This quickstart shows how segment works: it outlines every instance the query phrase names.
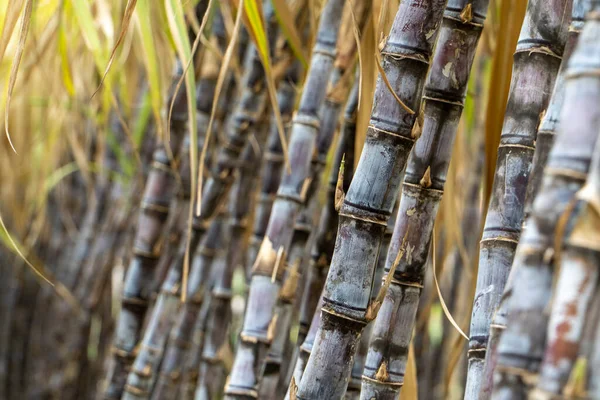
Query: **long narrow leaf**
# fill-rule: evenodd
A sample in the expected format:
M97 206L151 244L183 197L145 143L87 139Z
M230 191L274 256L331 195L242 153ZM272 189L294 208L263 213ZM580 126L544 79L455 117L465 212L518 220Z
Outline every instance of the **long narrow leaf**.
M152 109L158 130L159 136L162 136L162 126L161 109L163 102L163 98L161 88L161 83L159 67L152 28L151 10L148 1L141 1L136 8L137 25L140 37L144 55L144 61L148 78L149 89Z
M182 64L187 65L192 57L192 53L187 32L182 4L177 0L165 0L165 7L170 30L173 41ZM190 137L190 151L191 187L192 198L190 200L193 204L195 190L198 183L196 176L197 164L198 157L197 152L198 135L197 128L195 86L195 77L193 69L189 69L185 74L186 92L188 108L188 125ZM187 289L187 274L189 270L190 246L189 238L191 233L193 213L193 207L190 208L187 231L188 231L182 285L182 301L186 301Z
M12 33L21 13L23 6L24 0L9 0L6 6L6 11L1 35L0 36L0 63L1 63L6 49L10 40Z
M270 57L270 51L264 24L263 25L264 18L260 4L257 0L247 0L243 2L245 22L251 37L255 44L259 52L260 59L264 69L269 97L275 117L276 123L282 146L284 157L284 161L288 174L290 171L287 141L284 131L282 118L277 100L276 89Z
M21 24L19 31L19 39L15 55L11 66L5 110L5 132L10 145L15 154L16 150L12 142L9 131L9 113L11 98L17 78L19 67L21 61L30 24L33 4L33 0L26 0L22 17Z
M308 68L308 64L305 50L302 44L299 33L297 31L294 17L285 0L273 0L273 4L280 27L291 49L294 54L302 64L305 69Z
M97 89L92 96L93 97L102 86L109 71L113 63L117 50L119 46L122 42L125 36L131 20L137 1L138 0L128 0L125 10L121 28L120 33L117 40L112 49L110 56L103 75Z

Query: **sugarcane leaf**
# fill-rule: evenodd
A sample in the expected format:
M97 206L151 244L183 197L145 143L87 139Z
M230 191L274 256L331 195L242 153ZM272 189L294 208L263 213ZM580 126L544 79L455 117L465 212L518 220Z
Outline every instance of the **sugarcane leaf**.
M78 170L78 166L75 162L71 162L64 165L55 170L45 179L44 186L44 192L47 193L53 189L57 184L69 175Z
M15 240L8 230L0 213L0 242L4 242L7 248L12 251L21 258L32 271L36 277L45 283L49 284L57 295L68 303L72 309L81 312L81 306L72 293L59 281L55 280L52 276L51 271L48 271L44 266L35 266L24 254L21 249L25 246Z
M260 1L255 0L243 0L244 12L244 21L251 37L258 50L259 56L264 69L268 92L277 127L284 156L284 162L287 172L291 173L291 168L289 164L287 139L286 138L276 93L276 89L270 57L270 51L265 28L263 23L264 18Z
M6 11L2 31L0 38L0 63L2 62L3 58L5 52L13 32L14 28L17 23L23 7L24 0L9 0L6 6Z
M69 63L68 54L68 46L64 26L61 22L58 27L58 51L60 58L61 62L61 66L62 78L65 88L71 97L75 95L75 90L72 78L71 79L72 74Z
M96 90L92 95L92 98L102 86L109 71L113 63L117 50L119 46L122 42L125 36L127 31L134 11L136 6L137 0L128 0L125 10L120 32L117 40L113 47L110 55L105 69L99 84Z
M154 42L154 37L152 31L152 25L151 10L148 1L141 1L136 8L136 17L138 30L141 40L141 44L143 49L144 63L146 70L153 114L160 137L162 133L162 126L161 109L163 102L160 74L156 49Z
M436 289L439 301L444 313L451 324L461 335L463 337L468 341L469 337L463 331L455 320L448 308L444 300L439 284L437 277L436 270L436 266L435 257L432 257L433 272L433 276ZM433 253L435 255L435 235L433 235L432 241Z
M203 17L202 23L198 30L196 37L192 46L191 54L192 54L184 68L183 73L176 85L169 108L169 114L168 119L170 122L177 94L178 93L192 63L194 59L194 55L196 52L198 47L201 42L203 31L208 21L209 12L206 12ZM209 10L212 6L212 1L214 0L209 0L209 5L208 3L207 10ZM202 186L200 183L200 187ZM199 174L202 175L202 173Z
M70 0L69 4L72 8L76 18L75 19L80 28L82 36L87 47L92 53L97 70L101 73L103 72L107 64L108 58L106 49L103 45L97 30L95 28L96 25L92 14L87 2L78 0Z
M351 4L349 8L352 20L352 28L354 39L356 43L357 52L358 56L359 68L359 81L358 104L360 105L362 97L363 79L363 59L361 42L359 29L357 19L354 10L354 6L352 0L348 3Z
M357 125L356 130L355 164L354 167L358 162L364 141L365 141L367 129L371 115L372 105L378 72L375 63L375 57L368 56L363 58L363 62L361 70L361 97L358 106L356 116ZM376 40L374 16L372 12L368 18L362 37L360 51L364 54L370 55L374 53L377 45Z
M165 7L169 26L174 45L182 64L187 65L193 57L190 44L185 21L183 8L181 2L177 0L165 0ZM198 134L197 130L195 85L195 76L193 70L188 69L185 74L186 93L188 112L188 125L190 141L190 151L191 187L192 199L190 199L193 205L194 194L198 181L196 177L197 163L198 157L197 152ZM187 230L187 239L182 281L181 300L185 303L187 294L187 276L189 271L190 245L189 238L191 235L193 212L193 207L190 207ZM169 130L166 138L169 139ZM170 126L169 120L167 125Z
M5 132L9 143L13 151L17 154L17 152L12 142L9 131L9 112L12 95L17 78L19 67L22 57L30 24L33 4L33 0L26 0L23 11L20 28L19 29L19 38L15 54L12 62L11 69L7 91L7 98L5 108Z
M572 370L567 383L564 389L564 394L566 398L570 398L574 399L587 397L587 392L586 392L588 376L587 372L588 368L587 366L588 362L584 356L579 356Z
M67 302L73 309L80 311L81 307L73 295L61 282L57 281L51 276L51 272L47 270L43 266L39 267L35 266L24 254L21 249L23 246L14 239L7 228L0 214L0 242L4 242L7 248L12 251L21 258L32 271L37 278L51 286L57 295Z
M207 150L212 133L212 128L218 104L218 100L222 90L223 85L235 47L235 44L239 35L239 31L241 26L242 8L244 0L239 0L238 9L231 39L226 49L216 82L209 121L200 157L198 172L198 181L196 211L196 215L200 216L201 211L203 174Z
M299 33L298 33L293 15L285 0L273 0L273 4L280 27L293 53L302 64L305 69L308 67L306 52L302 44Z
M141 107L133 124L132 135L133 141L136 148L139 148L145 135L146 131L150 118L151 113L155 110L153 108L154 106L151 91L147 91L143 96L141 104ZM160 108L158 111L160 112Z

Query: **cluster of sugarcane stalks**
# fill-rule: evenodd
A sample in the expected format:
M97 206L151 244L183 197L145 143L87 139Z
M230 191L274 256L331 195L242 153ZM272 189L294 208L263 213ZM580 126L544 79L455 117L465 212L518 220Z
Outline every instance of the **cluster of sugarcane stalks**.
M212 5L198 1L195 19L208 23L202 33L190 22L188 38L206 47L189 67L177 61L165 110L169 110L169 137L156 138L139 151L141 178L126 185L107 176L117 168L117 151L103 143L91 143L87 156L105 168L89 183L78 173L52 191L47 208L67 207L81 234L71 239L63 221L52 224L52 240L43 243L43 260L59 260L53 276L69 296L60 297L53 288L31 289L22 272L3 284L0 318L16 321L0 331L0 399L58 398L240 400L398 399L462 397L466 400L509 399L600 399L600 141L600 0L529 0L517 43L497 157L488 204L480 204L485 142L484 124L475 124L467 138L460 135L474 69L490 12L490 0L402 0L394 11L389 1L325 0L317 20L310 0L245 0ZM463 140L473 149L467 170L461 170L464 191L450 186ZM459 228L435 225L447 217L458 190L464 203ZM365 57L373 57L378 68L370 110L364 110L368 74ZM364 43L368 37L388 13L396 16L375 50ZM469 323L451 319L461 313L461 301L472 305L468 340L453 341L451 336ZM439 341L426 321L436 306L447 314ZM191 67L197 74L195 93L177 84ZM126 132L113 115L114 140L125 142ZM115 263L125 270L121 287L113 288ZM200 195L194 194L194 166L202 169ZM111 292L118 292L120 308L113 324ZM203 146L208 150L203 166L190 165ZM25 343L18 334L29 329L40 339ZM435 244L459 231L450 249ZM10 342L24 355L4 357ZM6 259L18 263L0 247L0 272ZM34 291L37 306L28 310L25 299ZM254 29L257 22L264 28L264 43ZM198 132L188 132L190 119L197 120ZM189 110L188 96L196 97L196 110ZM412 387L416 368L417 382L436 387ZM297 46L310 41L312 52ZM435 270L441 263L451 270Z

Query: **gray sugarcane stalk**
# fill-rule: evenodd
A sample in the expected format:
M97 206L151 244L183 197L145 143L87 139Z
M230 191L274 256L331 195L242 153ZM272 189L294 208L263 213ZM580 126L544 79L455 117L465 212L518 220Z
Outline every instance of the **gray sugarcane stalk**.
M569 210L574 194L583 186L598 133L595 127L600 118L600 110L595 105L600 97L600 82L595 72L600 64L600 51L597 38L600 27L597 19L593 18L584 27L577 46L569 61L565 77L564 105L561 114L561 123L544 172L543 180L515 258L507 316L503 322L506 327L499 339L497 361L492 398L503 398L507 396L524 399L539 370L544 354L548 316L545 312L551 298L554 263L554 243L559 217Z
M272 207L281 178L284 164L284 157L282 145L274 117L273 118L267 143L267 147L263 157L262 168L262 174L260 190L258 196L253 225L253 233L250 240L247 259L249 267L248 268L247 278L250 279L251 267L258 254L258 250L266 232ZM300 66L297 64L292 67L284 80L280 83L277 96L282 120L285 125L287 130L292 118L292 114L294 110L296 95L294 87L299 81Z
M169 270L165 286L179 285L179 282L170 282L168 278L181 279L186 251L193 255L204 236L212 219L228 192L234 177L234 173L238 166L238 159L250 135L255 129L266 103L266 92L264 72L256 46L250 45L245 56L245 68L239 101L231 118L225 128L225 137L219 147L214 164L203 188L199 215L194 216L189 242L182 243L177 256ZM157 321L156 330L146 330L144 340L158 344L146 352L144 346L137 358L141 360L138 365L141 369L134 368L129 375L127 387L130 394L136 396L147 396L156 379L155 373L162 358L165 343L172 324L173 310L171 303L165 299L164 303L160 301L153 311L151 321ZM273 8L269 7L264 14L269 26L268 32L273 35L276 23ZM162 291L167 295L169 291Z
M211 238L215 241L206 240L198 253L190 274L188 285L188 296L185 303L181 305L180 309L175 318L175 322L169 336L168 342L160 368L160 373L152 394L152 399L162 399L175 398L179 388L179 384L183 376L184 357L186 353L192 346L194 329L205 295L206 288L215 258L227 248L228 237L225 232L227 213L217 215L207 235L207 239Z
M322 211L315 234L314 242L311 249L309 265L304 278L303 291L301 295L300 307L298 344L302 344L310 327L324 285L334 248L338 218L336 207L336 189L338 185L338 179L342 162L345 162L342 173L341 190L345 193L348 189L353 175L356 128L356 120L359 95L359 87L357 78L345 107L342 127L335 152L329 178L325 184L325 205Z
M181 283L182 268L171 268L162 287L155 306L151 315L140 346L140 351L133 364L127 379L123 400L130 400L147 399L154 397L158 379L159 365L163 359L165 347L180 305ZM205 280L206 275L216 251L221 247L223 216L217 216L211 225L210 229L196 255L204 262L194 263L196 269L191 271L188 287L196 284L196 282ZM193 302L199 306L200 299L190 296L188 303Z
M174 311L178 305L178 301L174 298L179 290L186 241L184 239L180 244L175 256L167 269L165 280L161 284L160 293L149 317L149 323L144 332L142 341L132 367L128 373L124 398L149 398L156 379L156 370L161 360L168 333L171 327ZM208 59L197 87L198 99L198 110L197 117L201 122L208 119L211 111L216 82L216 77L213 63ZM179 218L183 220L187 219L191 194L191 180L188 156L181 164L182 195L175 200L176 208ZM219 13L213 24L213 33L221 47L226 44L225 35L225 29ZM187 154L190 150L190 142L189 137L183 143L182 152ZM199 136L204 138L206 123L199 123ZM195 252L200 236L191 237L194 242L191 251ZM145 317L142 313L139 318Z
M161 365L160 376L153 393L153 398L158 399L175 397L181 380L183 363L185 354L192 345L192 341L197 318L208 286L214 257L210 257L204 265L198 265L198 269L192 271L188 288L188 300L184 303L174 327ZM238 202L228 223L228 234L220 233L223 237L219 247L223 249L227 248L226 241L234 241L228 251L234 256L227 259L231 264L233 269L238 263L240 254L239 249L243 250L243 236L245 229L247 215L251 204L248 200L255 179L258 175L254 165L261 158L254 146L263 147L266 131L263 124L256 129L255 144L248 141L235 167L239 171L239 175L244 181L239 184L231 194ZM222 322L228 323L228 319L222 319ZM226 229L221 227L221 231Z
M301 299L298 342L300 346L291 369L295 382L300 382L305 367L313 347L315 336L320 323L322 300L322 291L334 248L338 218L338 213L336 207L336 192L341 191L345 193L348 189L353 175L356 126L359 86L355 83L345 107L343 126L338 140L328 181L326 185L326 203L321 216L310 255L311 258ZM285 398L289 399L290 394L288 389ZM290 384L286 379L285 384ZM312 307L312 311L308 310Z
M514 257L522 226L526 193L540 120L547 107L561 61L566 40L571 0L552 3L530 0L514 57L513 74L500 142L492 192L480 245L478 274L470 328L467 382L464 399L476 399L483 384L483 367L492 318L499 304Z
M446 7L432 64L424 90L422 112L423 117L422 134L417 141L405 173L398 215L386 262L386 271L390 271L400 252L407 252L397 265L388 291L375 321L369 351L364 369L361 398L396 399L403 384L409 347L426 270L434 224L443 192L454 141L464 104L469 76L489 2L485 0L468 1L462 0L450 0Z
M246 312L232 371L225 392L228 399L251 397L257 397L256 386L264 358L270 344L269 329L284 272L285 254L289 249L294 227L288 221L294 221L301 205L304 201L310 178L311 158L316 146L316 138L319 126L318 113L324 101L327 83L332 69L344 0L329 0L322 13L309 72L300 101L299 109L292 125L289 149L290 170L284 172L271 213L266 233L253 267Z
M234 269L239 265L244 265L243 259L246 252L244 245L244 238L248 223L248 218L252 203L247 200L251 197L258 177L255 166L260 157L249 142L242 156L243 165L240 169L240 173L231 192L229 204L230 212L227 234L230 240L226 259L222 270L217 272L215 284L211 292L210 305L207 316L208 321L205 334L205 342L203 347L199 369L197 388L195 396L196 399L215 399L222 396L224 372L220 353L224 346L229 346L227 334L231 318L230 302L232 295L231 289Z
M345 396L345 400L356 400L360 399L363 372L366 361L374 323L369 323L362 332L358 348L355 355L347 390ZM378 290L384 277L385 269L385 265L387 258L388 249L391 242L395 223L398 210L399 202L397 201L392 215L388 221L386 231L380 249L378 257L378 262L374 279L374 289L372 292L371 301L375 301Z
M104 394L106 399L120 399L124 388L128 370L135 356L135 350L141 333L143 321L148 305L153 274L160 255L160 240L163 228L166 222L170 203L174 193L176 181L173 177L172 165L175 160L169 158L168 153L177 156L186 128L187 116L187 106L185 100L185 90L178 93L171 119L171 138L169 152L161 144L155 150L142 201L133 248L133 256L127 272L122 298L122 307L118 318L113 348L113 364L109 373L109 384ZM178 73L174 81L178 80Z
M341 398L345 391L357 343L364 326L375 317L377 305L370 300L377 259L386 225L399 191L401 175L413 145L420 133L419 128L413 130L415 123L431 55L446 2L442 0L428 1L405 1L401 3L381 54L383 59L382 67L390 85L390 89L380 75L377 82L370 122L363 151L351 184L340 209L337 239L328 277L324 288L321 322L309 360L295 396L299 399ZM402 105L395 95L402 99Z
M225 337L230 321L230 314L223 312L230 306L231 292L231 282L235 266L241 261L245 264L244 255L237 254L244 245L242 225L245 227L249 204L247 200L251 194L254 181L251 176L255 172L253 166L257 160L247 161L247 169L242 171L243 184L238 184L232 202L231 239L230 252L234 251L235 257L226 259L226 268L217 280L216 285L212 292L212 299L208 317L212 321L207 328L207 342L202 353L196 399L214 398L222 395L223 386L218 384L222 369L219 352L225 344ZM248 255L252 257L252 246L264 234L275 192L280 180L284 159L275 114L270 120L266 151L263 156L263 174L257 207L254 219L253 234ZM287 126L292 116L296 94L294 87L298 81L301 70L299 61L295 61L288 69L283 79L279 84L277 98L283 123ZM290 49L286 48L281 51L283 57L287 56Z
M576 194L577 204L574 211L568 218L567 226L572 229L563 240L563 249L560 256L555 286L553 292L552 308L549 319L547 332L545 353L540 367L539 377L536 387L529 397L533 400L543 400L555 398L563 394L581 350L586 324L592 321L591 302L598 292L598 284L600 253L599 239L600 211L597 206L600 185L600 153L597 142L587 181L583 188ZM600 33L598 29L596 39Z
M168 216L169 206L173 198L176 185L173 168L178 160L178 155L186 130L188 115L185 90L179 90L176 96L171 116L171 136L168 150L160 140L153 156L152 165L146 183L133 246L133 256L126 274L122 298L122 305L117 322L113 347L114 358L108 374L109 383L104 393L105 399L120 399L124 389L129 369L136 355L136 349L141 335L143 321L151 298L153 278L162 250L161 238ZM216 17L213 29L216 36L225 37L224 26L219 24ZM199 89L214 87L214 82L211 78L198 83ZM173 82L173 89L182 74L181 66L178 66ZM202 110L202 102L198 102L201 111L210 112L210 108ZM206 9L205 5L199 4L197 9ZM172 103L168 100L167 107Z
M306 245L312 224L297 220L293 239L291 244L287 271L286 276L279 294L278 302L275 309L274 318L276 322L274 329L272 341L267 355L265 359L258 389L258 395L260 399L269 399L273 400L281 398L278 386L281 369L284 362L285 352L294 316L293 307L301 272L301 266L305 255Z
M585 348L580 352L586 356L587 365L587 381L584 389L587 396L587 398L600 398L600 380L591 378L600 375L600 329L598 329L598 322L600 321L598 313L600 302L600 294L596 290L592 307L593 313L593 317L587 322L590 326L586 327L586 341ZM598 259L596 258L595 265L598 265Z
M298 297L303 291L302 279L306 276L305 259L306 249L311 243L313 227L319 215L318 195L321 184L321 176L327 162L327 156L337 130L343 103L348 95L351 86L349 80L354 62L357 45L356 40L347 40L351 35L350 31L354 28L352 18L357 18L356 27L359 32L363 29L371 11L371 1L360 1L355 4L354 17L351 13L349 8L345 9L336 50L336 58L329 82L326 97L322 107L320 126L316 142L316 149L311 163L310 182L304 201L297 216L290 246L289 271L286 276L274 313L277 322L274 335L273 344L266 358L265 369L267 384L275 388L278 384L281 367L283 361L283 353L287 346L293 315L293 305L299 301ZM274 393L268 388L263 388L264 393ZM356 78L355 85L361 83ZM294 251L298 256L292 257ZM259 397L263 397L259 391Z
M538 193L543 179L543 170L546 165L560 122L560 115L564 103L565 89L565 78L568 61L575 46L581 30L586 9L589 4L589 0L574 0L570 25L561 65L551 98L539 128L537 135L534 156L526 195L524 221L526 225L529 218L534 200ZM499 337L506 326L507 309L512 291L512 280L517 268L511 268L506 286L503 294L490 326L490 334L485 357L483 384L480 390L480 396L490 396L493 383L493 371L496 365L497 345Z

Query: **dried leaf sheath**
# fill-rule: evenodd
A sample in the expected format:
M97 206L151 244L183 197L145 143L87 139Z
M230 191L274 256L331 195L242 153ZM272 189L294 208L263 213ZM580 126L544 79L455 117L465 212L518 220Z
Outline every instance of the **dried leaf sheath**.
M293 123L288 154L292 169L284 173L272 210L266 234L254 264L243 328L231 375L226 390L226 398L242 398L246 396L256 396L255 387L260 367L265 356L269 345L268 330L272 318L281 280L284 272L285 254L289 249L294 227L288 222L294 220L301 204L304 200L308 182L312 155L315 149L319 122L318 114L325 97L325 90L333 65L335 50L344 0L329 0L322 13L315 47L311 59L311 66L303 91L298 112Z
M340 398L346 390L347 378L352 367L352 360L360 333L368 320L368 311L377 257L385 229L399 190L401 175L416 138L413 134L413 128L420 106L421 96L433 46L446 2L442 0L428 1L402 1L383 50L383 69L392 88L405 106L398 102L380 75L376 87L372 112L366 140L355 174L339 214L339 225L335 249L323 296L321 323L310 358L298 388L297 399Z
M598 46L599 22L592 18L584 27L577 46L569 62L566 75L564 107L561 113L561 124L545 170L541 188L533 204L532 212L515 256L514 275L511 279L512 291L508 304L507 327L501 336L498 345L497 365L494 381L493 398L505 393L521 397L531 383L528 378L537 373L543 358L548 317L544 312L550 300L553 277L554 260L553 253L556 231L560 217L569 207L575 193L581 188L590 164L598 133L597 127L600 120L600 109L596 106L600 100L600 82L595 72L600 67L600 50Z
M400 207L386 263L386 271L390 270L400 251L406 251L405 255L397 266L389 289L374 323L372 338L364 370L361 398L366 399L373 397L384 399L397 399L404 380L409 344L412 336L422 286L424 282L431 237L438 208L442 195L454 142L465 99L469 75L487 11L489 0L479 0L472 2L461 0L450 0L447 4L431 69L424 89L422 133L416 144L406 170L400 203ZM464 16L465 10L469 11L468 18ZM386 374L381 374L382 368L386 370Z
M550 102L542 120L537 134L535 150L526 196L524 221L527 225L533 202L543 181L543 170L546 165L560 122L560 115L564 103L565 89L565 78L568 61L575 46L582 27L586 6L590 2L586 0L574 0L573 5L572 16L562 62ZM506 286L490 327L490 338L487 346L484 370L484 381L480 391L481 395L490 396L493 382L493 372L496 362L497 347L498 339L505 328L508 308L512 291L512 279L517 272L515 263L509 275Z

